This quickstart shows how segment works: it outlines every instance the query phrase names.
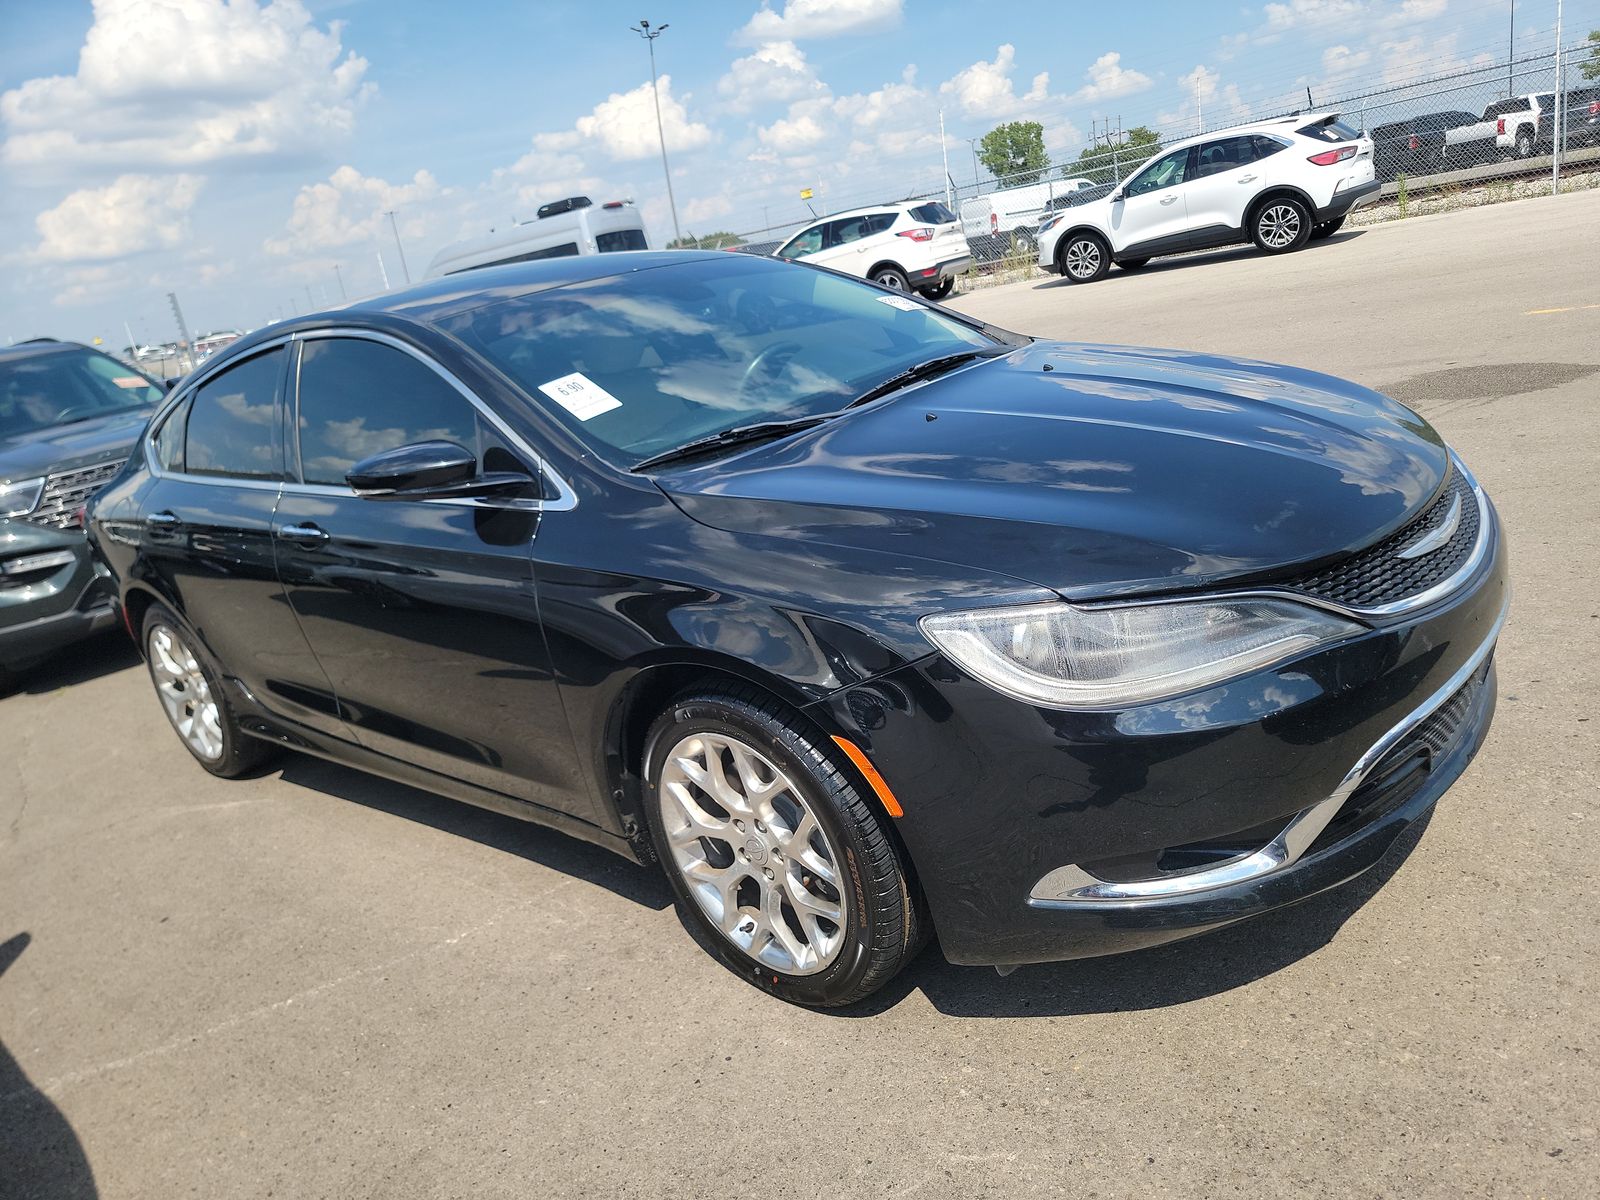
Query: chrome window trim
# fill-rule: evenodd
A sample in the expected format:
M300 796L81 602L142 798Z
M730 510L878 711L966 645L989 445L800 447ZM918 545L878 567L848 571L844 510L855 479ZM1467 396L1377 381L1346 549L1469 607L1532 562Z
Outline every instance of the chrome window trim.
M1359 759L1328 798L1294 816L1271 842L1260 850L1211 867L1176 873L1157 878L1119 882L1103 881L1074 863L1055 868L1040 878L1030 891L1030 907L1072 909L1084 907L1127 906L1142 902L1187 899L1209 892L1274 875L1295 865L1385 754L1448 701L1482 666L1492 652L1509 611L1509 594L1485 639L1460 668L1413 711L1374 743Z
M287 334L254 347L249 354L213 366L175 390L150 423L142 443L146 469L154 477L197 483L217 484L259 490L271 488L287 493L355 497L354 489L332 485L307 484L294 480L270 481L223 475L201 475L163 470L155 460L154 441L169 416L213 376L256 355L283 346L332 337L353 337L377 342L402 351L425 365L458 392L487 423L536 466L542 480L548 481L558 493L554 499L435 498L420 503L447 506L535 511L569 511L577 506L577 496L566 480L550 468L548 461L450 371L419 350L382 331L346 326L330 326ZM296 355L293 406L297 418L299 361ZM289 412L291 397L285 394L285 413ZM298 441L296 437L295 464L298 470Z

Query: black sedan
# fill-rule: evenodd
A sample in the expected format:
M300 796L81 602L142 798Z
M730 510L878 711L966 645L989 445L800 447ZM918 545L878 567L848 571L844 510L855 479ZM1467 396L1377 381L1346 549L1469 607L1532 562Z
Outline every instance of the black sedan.
M845 1005L884 985L934 933L952 962L1003 966L1108 953L1185 937L1305 898L1368 869L1461 773L1485 736L1495 701L1492 653L1507 605L1506 565L1496 512L1467 469L1420 417L1382 396L1325 375L1200 353L1037 342L825 270L738 255L686 252L551 260L475 271L262 330L230 347L173 393L131 465L91 506L91 537L118 579L123 616L145 652L158 697L187 749L212 774L238 776L284 745L555 827L666 871L685 915L727 964L758 986L799 1004Z

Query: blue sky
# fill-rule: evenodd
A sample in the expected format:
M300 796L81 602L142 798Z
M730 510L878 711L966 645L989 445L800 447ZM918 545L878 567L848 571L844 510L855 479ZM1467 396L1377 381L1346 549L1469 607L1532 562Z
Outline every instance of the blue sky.
M686 231L746 231L804 217L799 188L816 187L827 208L874 201L942 186L938 114L944 110L951 176L969 183L974 171L968 141L1005 119L1040 119L1055 159L1075 158L1097 119L1150 124L1172 137L1302 104L1306 87L1322 102L1505 56L1509 0L1280 0L1270 3L981 4L924 0L652 0L636 9L564 0L441 4L434 0L49 0L8 6L0 60L0 342L43 334L124 344L124 322L141 342L175 337L165 293L176 290L192 328L247 327L382 288L379 255L393 284L402 274L384 211L394 210L413 277L447 241L530 216L539 202L574 193L637 199L656 245L672 235L655 136L645 45L627 28L640 16L671 26L656 44L679 217ZM1551 46L1555 0L1517 3L1518 53ZM1600 0L1566 0L1567 42L1600 25ZM1493 94L1483 85L1433 106L1477 108Z

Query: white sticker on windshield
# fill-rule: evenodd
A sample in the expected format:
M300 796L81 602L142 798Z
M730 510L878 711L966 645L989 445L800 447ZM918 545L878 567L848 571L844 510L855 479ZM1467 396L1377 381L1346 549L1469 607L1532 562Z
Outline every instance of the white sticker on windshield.
M606 412L621 407L620 400L581 373L575 372L540 385L539 390L580 420L587 421Z
M121 376L119 377L112 377L111 381L117 387L128 390L146 388L151 386L148 380L137 376Z
M876 297L879 302L902 311L920 311L923 306L907 297L890 295Z

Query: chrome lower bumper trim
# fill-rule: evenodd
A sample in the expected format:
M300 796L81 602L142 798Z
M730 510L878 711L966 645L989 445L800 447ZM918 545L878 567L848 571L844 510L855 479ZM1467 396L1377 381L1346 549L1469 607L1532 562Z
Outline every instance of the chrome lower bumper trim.
M1295 815L1269 844L1255 852L1209 867L1132 881L1105 881L1072 864L1058 867L1040 878L1030 892L1030 903L1038 907L1072 907L1183 899L1265 877L1288 868L1301 858L1372 769L1391 748L1434 713L1481 668L1493 650L1509 610L1509 595L1487 636L1466 663L1420 705L1365 752L1328 798Z

